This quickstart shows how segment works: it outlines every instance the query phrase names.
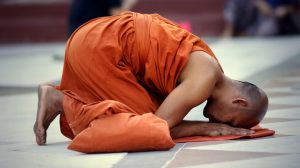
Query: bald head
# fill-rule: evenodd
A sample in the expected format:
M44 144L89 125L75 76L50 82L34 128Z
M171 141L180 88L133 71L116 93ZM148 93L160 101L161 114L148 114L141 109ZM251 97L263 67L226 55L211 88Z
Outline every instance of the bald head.
M264 117L268 107L268 100L267 96L264 91L253 84L248 82L232 81L224 84L223 90L216 96L212 98L208 99L207 103L204 109L204 115L212 122L226 123L235 127L250 128L258 124Z
M239 87L241 94L247 101L247 106L242 106L238 107L239 109L239 113L237 114L239 119L239 123L238 121L235 126L239 127L248 128L249 128L256 125L262 120L266 113L268 106L268 98L265 92L254 84L247 82L240 82L240 87Z

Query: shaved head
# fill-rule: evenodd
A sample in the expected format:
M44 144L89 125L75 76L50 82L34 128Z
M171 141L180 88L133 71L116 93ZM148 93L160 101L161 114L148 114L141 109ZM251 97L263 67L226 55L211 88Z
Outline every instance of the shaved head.
M214 98L208 99L207 103L204 109L204 115L209 118L210 122L224 123L235 127L250 128L258 124L262 120L266 113L268 106L268 98L264 91L255 85L248 82L234 81L230 83L230 87L224 87L227 88L221 92L224 94L219 94L219 96Z
M242 95L246 98L248 102L248 106L239 108L240 122L239 122L234 125L238 127L249 128L256 125L262 120L266 113L268 106L268 98L264 91L255 85L251 83L247 82L240 82L241 84L240 91Z

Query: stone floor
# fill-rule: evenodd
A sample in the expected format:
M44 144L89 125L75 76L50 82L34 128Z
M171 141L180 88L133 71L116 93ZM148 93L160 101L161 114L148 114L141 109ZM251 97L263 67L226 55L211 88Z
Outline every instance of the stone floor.
M0 167L4 168L25 167L23 168L42 167L127 167L206 167L253 167L258 168L293 167L298 168L300 164L300 50L300 36L295 37L271 38L264 39L260 38L248 38L228 40L211 40L210 45L220 60L227 75L240 80L247 80L255 83L264 88L270 97L270 108L261 126L276 130L276 134L271 137L247 140L236 140L186 143L177 144L174 148L168 151L126 153L94 154L90 155L79 153L65 149L70 141L59 133L58 119L50 127L48 133L47 146L36 146L32 128L35 117L37 104L36 87L39 83L52 82L57 82L61 75L63 63L52 55L63 53L64 44L44 44L4 45L0 46L0 133ZM186 119L203 119L201 111L203 107L199 106L192 110Z

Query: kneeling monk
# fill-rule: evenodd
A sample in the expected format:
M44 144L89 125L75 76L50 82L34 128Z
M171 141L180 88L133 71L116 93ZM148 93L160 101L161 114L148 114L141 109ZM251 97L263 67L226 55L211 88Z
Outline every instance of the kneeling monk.
M46 143L46 131L50 124L56 116L60 115L61 132L72 140L68 149L89 153L100 152L122 152L150 150L165 150L174 147L172 139L177 138L196 135L216 136L221 135L244 135L251 134L250 128L260 122L264 116L268 105L268 99L265 93L255 85L245 82L236 81L225 76L217 59L209 47L198 37L183 29L172 22L156 14L142 14L131 12L127 12L120 15L95 19L85 24L76 30L70 38L66 46L64 66L61 82L59 86L41 85L38 91L39 100L38 104L37 117L34 127L37 144L42 145ZM210 122L196 121L188 121L182 120L192 108L208 100L204 110L204 116L208 118Z

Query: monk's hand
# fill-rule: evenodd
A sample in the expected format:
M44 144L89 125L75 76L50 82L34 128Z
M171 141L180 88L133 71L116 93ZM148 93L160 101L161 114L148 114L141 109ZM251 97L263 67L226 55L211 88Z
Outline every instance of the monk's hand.
M254 131L249 129L239 128L233 127L225 124L219 123L206 123L206 125L203 132L204 132L205 135L212 136L232 135L249 135L253 133L254 133Z

